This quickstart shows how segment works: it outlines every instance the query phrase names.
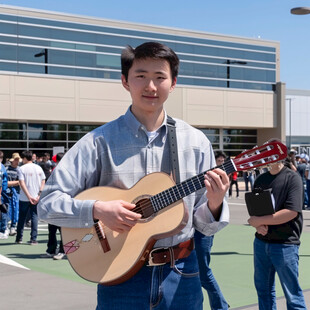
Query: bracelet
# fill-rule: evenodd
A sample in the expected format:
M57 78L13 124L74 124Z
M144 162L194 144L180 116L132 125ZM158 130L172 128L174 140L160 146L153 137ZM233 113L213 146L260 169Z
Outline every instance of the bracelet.
M42 193L41 189L38 194L40 196L41 192Z

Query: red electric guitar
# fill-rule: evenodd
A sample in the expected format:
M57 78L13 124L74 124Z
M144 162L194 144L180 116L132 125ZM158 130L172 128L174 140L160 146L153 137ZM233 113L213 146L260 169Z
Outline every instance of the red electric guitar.
M112 285L121 283L133 276L143 265L155 243L159 239L176 234L185 226L188 216L182 198L204 187L204 172L176 185L169 175L160 172L150 174L144 177L131 188L127 190L109 187L96 187L88 189L79 194L74 198L82 200L97 200L106 201L122 199L136 204L134 211L143 215L140 221L128 232L118 233L103 225L100 221L90 228L62 228L62 235L65 251L72 267L78 275L87 280L108 285ZM249 170L285 159L287 155L287 147L280 142L275 140L263 145L244 152L233 159L229 159L223 165L217 166L228 174L237 171Z

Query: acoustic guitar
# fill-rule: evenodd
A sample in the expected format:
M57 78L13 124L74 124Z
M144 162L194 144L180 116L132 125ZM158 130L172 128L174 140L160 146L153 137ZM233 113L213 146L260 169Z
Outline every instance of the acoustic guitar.
M105 226L99 221L90 228L70 228L62 227L62 236L65 252L72 267L77 274L88 281L109 285L114 285L124 282L132 276L142 267L154 245L156 240L177 234L186 224L188 215L182 199L192 193L205 187L204 182L205 171L178 184L174 183L170 176L162 172L154 173L145 176L130 189L121 189L101 186L88 189L78 194L75 198L82 200L95 200L108 201L121 199L135 204L133 211L141 214L142 216L138 223L128 232L118 233ZM282 160L287 157L287 147L278 141L273 141L244 152L233 159L226 160L223 165L217 166L228 174L236 171L244 171L267 165L274 162Z

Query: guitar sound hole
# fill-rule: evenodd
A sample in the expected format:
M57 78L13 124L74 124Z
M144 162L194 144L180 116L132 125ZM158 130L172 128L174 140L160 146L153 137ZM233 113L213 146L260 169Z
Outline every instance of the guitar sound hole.
M143 219L147 218L153 215L154 213L152 205L150 199L145 198L140 200L135 203L136 205L135 209L133 210L137 213L141 214Z

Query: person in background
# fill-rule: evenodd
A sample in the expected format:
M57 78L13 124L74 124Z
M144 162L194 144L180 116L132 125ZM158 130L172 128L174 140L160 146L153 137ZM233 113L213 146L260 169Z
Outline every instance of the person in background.
M310 210L310 172L309 174L310 169L310 165L309 160L308 161L305 173L306 181L306 187L308 198L308 203L306 207L306 210Z
M299 174L302 180L303 186L303 195L304 199L303 204L303 209L308 205L308 201L307 184L306 171L307 165L307 161L304 155L305 154L301 154L301 157L298 165L297 166L297 171Z
M248 192L249 190L249 183L250 185L251 192L253 190L254 180L254 173L251 171L244 171L243 173L243 177L245 185L245 191Z
M205 235L196 230L194 236L195 242L195 246L199 267L199 272L201 284L203 288L207 291L210 306L211 310L228 310L229 306L216 280L210 267L211 255L211 251L213 244L214 239L214 235L210 236ZM215 154L216 166L219 166L223 164L226 158L226 154L221 151L216 151ZM229 223L229 217L225 220ZM227 191L225 197L227 200Z
M276 309L275 273L277 273L286 299L287 310L300 309L306 310L304 296L298 280L299 270L299 256L300 236L302 231L303 221L302 209L303 201L303 186L300 176L295 172L287 167L281 162L270 164L270 171L262 174L256 178L254 189L266 190L270 190L274 200L275 213L270 215L260 216L251 216L247 222L256 229L254 244L254 281L258 297L259 309Z
M0 152L0 202L1 206L0 211L1 209L0 230L0 239L7 239L8 237L9 231L7 227L8 222L8 218L9 200L7 192L8 184L8 178L5 166L2 163L4 156L3 152L1 150Z
M20 189L18 176L18 172L19 166L21 159L19 153L13 153L11 158L10 161L11 165L6 168L8 177L8 192L10 208L9 209L9 217L11 220L10 231L9 235L11 236L15 236L16 234L16 227L18 222L19 212L19 201Z
M232 197L232 188L234 184L236 188L236 198L240 197L239 196L239 192L238 179L238 172L236 171L230 174L230 181L229 194L229 198Z
M16 243L22 243L24 227L28 210L30 210L31 216L31 231L29 245L37 245L37 235L38 223L37 208L37 204L40 198L41 193L45 184L45 175L42 168L32 162L32 151L23 151L21 156L23 161L23 165L19 168L18 173L19 180L21 189L20 195L19 208L19 218L17 228Z
M55 260L60 260L64 258L65 254L61 237L60 238L59 248L57 248L57 232L58 230L60 234L62 229L58 226L52 224L48 224L48 240L46 253L41 257L53 258ZM64 155L64 153L57 153L56 156L56 166L55 165L54 170L58 164Z

